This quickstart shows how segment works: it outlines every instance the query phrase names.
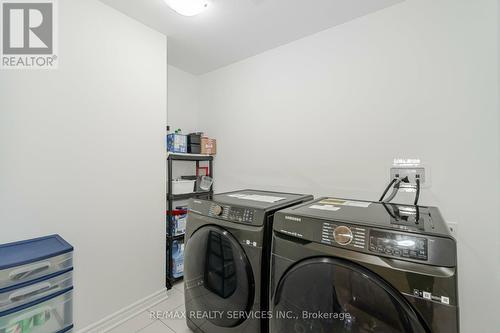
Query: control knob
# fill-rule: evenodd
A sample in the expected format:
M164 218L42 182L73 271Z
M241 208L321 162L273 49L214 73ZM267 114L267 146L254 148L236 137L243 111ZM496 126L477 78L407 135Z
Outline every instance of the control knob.
M214 215L218 216L222 215L223 211L223 207L219 205L215 205L213 209L213 211Z
M334 229L333 233L334 239L338 244L343 245L348 245L353 240L353 236L352 232L348 227L344 226L339 226Z

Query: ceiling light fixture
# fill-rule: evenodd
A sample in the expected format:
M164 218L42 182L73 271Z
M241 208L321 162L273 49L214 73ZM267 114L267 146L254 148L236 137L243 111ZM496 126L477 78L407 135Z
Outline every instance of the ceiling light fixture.
M208 0L165 0L168 6L176 12L182 15L187 16L191 16L198 15L208 7Z

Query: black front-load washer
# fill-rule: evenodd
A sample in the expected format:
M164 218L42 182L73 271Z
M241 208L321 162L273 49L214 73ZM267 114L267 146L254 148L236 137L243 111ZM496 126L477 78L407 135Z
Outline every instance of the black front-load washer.
M270 254L273 215L277 210L292 206L314 198L308 195L248 190L214 195L213 201L194 199L189 202L186 236L184 272L186 314L188 327L196 332L211 333L260 332L265 333L268 329L268 317Z
M437 208L433 207L413 206L328 198L322 198L311 202L289 208L276 213L274 222L271 277L271 333L363 332L404 333L415 332L454 333L459 331L457 279L456 243Z

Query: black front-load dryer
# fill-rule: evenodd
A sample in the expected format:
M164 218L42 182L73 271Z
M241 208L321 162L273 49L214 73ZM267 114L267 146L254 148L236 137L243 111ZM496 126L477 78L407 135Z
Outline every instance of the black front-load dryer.
M274 222L271 277L271 333L365 332L398 333L423 332L454 333L459 331L457 279L456 244L436 207L422 207L328 198L322 198L312 202L296 206L276 213Z
M185 301L187 324L192 331L205 333L268 332L268 317L270 254L270 245L274 212L313 199L311 195L306 195L247 190L214 195L213 201L192 199L189 204L186 237L184 271Z

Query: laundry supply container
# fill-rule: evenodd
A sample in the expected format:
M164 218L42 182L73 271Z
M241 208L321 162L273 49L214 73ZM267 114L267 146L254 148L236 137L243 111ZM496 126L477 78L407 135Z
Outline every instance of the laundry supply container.
M173 265L173 269L172 274L174 278L178 278L183 276L184 268L184 245L183 241L174 241L172 247L173 254L172 255Z
M174 153L187 153L188 151L187 136L182 134L176 133L172 133L167 135L167 151Z
M177 207L177 209L172 211L168 214L168 218L170 219L171 233L171 235L175 236L179 235L184 234L186 229L187 211L187 207Z

